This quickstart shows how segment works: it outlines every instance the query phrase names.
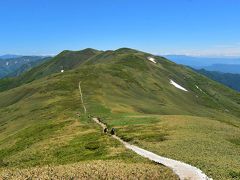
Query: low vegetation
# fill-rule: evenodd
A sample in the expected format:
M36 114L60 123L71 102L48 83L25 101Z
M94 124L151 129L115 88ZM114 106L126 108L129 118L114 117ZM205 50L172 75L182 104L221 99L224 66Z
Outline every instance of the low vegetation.
M57 176L79 178L80 175L85 174L87 178L92 174L91 178L106 177L110 179L115 177L114 173L123 179L150 178L170 179L175 177L169 169L156 165L126 149L118 142L109 136L103 134L101 128L92 121L88 116L100 117L110 128L115 127L119 136L125 140L160 155L183 161L199 168L210 177L221 180L239 178L240 161L239 156L240 148L239 144L240 134L240 94L182 66L177 65L162 57L155 57L156 64L146 59L150 54L124 48L118 50L102 52L89 49L82 52L75 52L65 51L58 56L15 79L1 80L0 85L4 85L0 94L0 165L2 169L2 177L27 177L41 175L53 178ZM88 114L84 115L78 88L80 80L85 104ZM68 58L73 57L66 71L62 73L58 73L59 64L63 63L68 64ZM169 79L173 80L189 91L185 92L170 84ZM97 166L106 168L108 170L102 171L95 166L96 161ZM143 173L133 176L138 170Z
M56 166L49 166L32 168L24 169L12 169L4 170L0 172L0 178L5 179L17 179L21 180L30 179L84 179L86 180L91 179L116 179L123 180L128 179L132 180L137 179L148 179L152 180L156 179L160 179L177 180L177 176L172 174L172 172L166 168L157 164L151 163L127 163L120 161L89 161L85 162L66 165Z
M240 130L239 128L226 123L204 117L165 115L135 115L116 116L107 118L105 120L109 125L117 128L118 136L131 143L137 145L160 155L175 159L188 163L197 167L204 171L206 174L214 179L231 179L233 175L237 176L240 165L240 156L238 156L240 149L238 142L240 138Z

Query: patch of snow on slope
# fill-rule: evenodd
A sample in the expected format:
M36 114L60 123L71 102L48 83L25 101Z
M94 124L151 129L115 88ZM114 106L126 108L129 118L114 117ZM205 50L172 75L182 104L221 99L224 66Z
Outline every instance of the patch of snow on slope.
M184 91L188 92L188 90L183 87L172 80L170 78L170 84L174 85L175 87Z
M158 63L154 60L156 59L152 57L148 57L147 59L152 62L154 63Z
M196 85L195 85L197 89L198 89L202 92L203 92L201 88L200 88Z

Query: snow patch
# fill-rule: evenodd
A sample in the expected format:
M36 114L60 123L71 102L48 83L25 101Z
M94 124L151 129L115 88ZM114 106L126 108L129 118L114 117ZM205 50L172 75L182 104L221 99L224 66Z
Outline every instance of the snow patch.
M196 88L203 93L206 94L203 90L196 85L195 86Z
M195 85L197 89L198 89L202 92L203 92L201 88L200 88L196 85Z
M148 57L147 59L152 62L156 64L157 62L156 63L155 58L151 57Z
M189 91L183 87L172 80L170 78L170 84L171 84L177 88L187 92Z

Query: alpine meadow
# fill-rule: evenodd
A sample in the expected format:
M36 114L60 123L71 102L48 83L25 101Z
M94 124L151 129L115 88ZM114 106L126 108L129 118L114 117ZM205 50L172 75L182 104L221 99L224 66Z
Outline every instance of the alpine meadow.
M146 149L160 155L188 163L197 167L214 179L222 179L239 178L240 158L239 154L240 148L240 94L197 73L188 68L174 63L164 58L128 48L122 48L114 51L100 51L92 49L86 49L79 51L64 51L55 57L15 78L1 79L0 108L1 129L0 140L0 153L2 173L2 177L15 177L21 174L22 179L33 176L42 176L57 177L58 172L68 178L72 177L79 178L97 178L101 177L114 178L115 172L119 175L120 179L130 178L136 178L134 174L136 168L144 175L140 178L155 179L176 179L176 175L169 169L157 165L125 148L108 134L104 134L98 125L90 117L99 117L109 128L116 127L117 135L125 141ZM81 88L87 112L85 115L78 86L81 81ZM188 91L184 91L170 83L171 80ZM65 72L60 72L59 65L65 66ZM95 163L108 169L97 168ZM127 171L117 172L119 167ZM155 62L150 61L149 57L153 58ZM113 163L118 165L112 167Z
M24 0L0 1L0 171L0 180L207 180L240 180L240 22L240 3L235 0L141 0L101 0L55 0Z

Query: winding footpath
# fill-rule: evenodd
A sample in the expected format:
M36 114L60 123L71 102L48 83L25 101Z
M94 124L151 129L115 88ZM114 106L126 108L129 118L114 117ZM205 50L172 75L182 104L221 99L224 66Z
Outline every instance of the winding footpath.
M173 172L177 174L179 176L180 180L213 180L210 178L199 169L195 167L180 161L175 160L160 156L144 149L138 147L134 145L132 145L122 140L122 139L115 135L112 135L112 137L121 142L126 148L131 150L141 156L149 159L150 160L163 165L173 170ZM104 129L108 127L103 123L98 120L98 118L92 118L93 122L94 121L102 127L102 129ZM84 110L86 110L86 108L83 103L83 99L82 94L80 83L79 81L79 89L81 97L82 104L83 104Z
M157 163L159 163L173 170L173 172L177 174L181 180L210 180L212 179L206 176L201 170L195 167L185 163L175 160L163 157L160 156L144 149L138 147L134 145L132 145L122 140L122 139L115 135L111 136L116 139L122 143L126 148L131 150L140 155L153 161ZM107 127L106 125L101 122L96 118L93 118L93 122L94 121L102 127L103 129Z

